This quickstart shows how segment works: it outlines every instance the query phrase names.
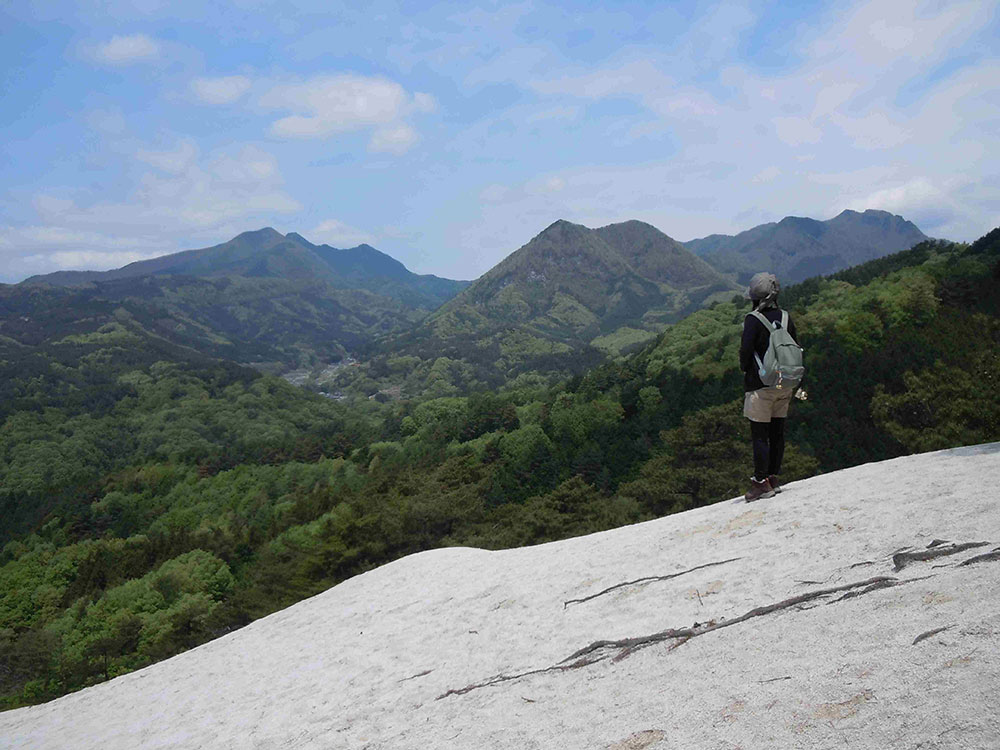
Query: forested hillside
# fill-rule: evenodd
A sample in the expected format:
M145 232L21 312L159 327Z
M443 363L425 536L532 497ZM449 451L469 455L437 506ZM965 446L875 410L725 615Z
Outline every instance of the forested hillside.
M77 315L74 334L92 333L111 319L207 355L240 362L271 373L324 365L368 353L378 337L407 330L468 284L410 272L401 263L367 245L342 250L312 243L297 233L282 234L267 228L241 234L226 243L133 263L105 273L66 271L33 277L16 286L0 286L0 333L16 339L26 323L40 335L49 336L50 311L66 307L59 315L73 315L76 311L98 308L102 311L98 319Z
M361 368L341 372L325 386L357 395L385 394L409 397L456 395L483 387L496 388L520 376L532 382L550 382L583 372L608 358L632 351L653 339L664 326L738 289L736 285L655 227L635 220L596 229L558 220L486 273L408 332L383 338L375 355L368 357Z
M736 354L746 303L735 295L681 319L638 352L549 387L527 374L497 390L415 400L340 405L243 368L212 361L119 322L107 322L97 333L73 334L74 317L62 338L35 342L0 331L4 414L0 435L0 500L4 507L0 564L0 687L5 707L42 701L164 658L400 556L443 545L498 547L530 544L603 529L730 498L744 490L751 460ZM783 480L911 452L1000 439L1000 228L970 246L931 241L827 278L815 278L783 290L780 300L795 318L806 353L808 401L795 404Z

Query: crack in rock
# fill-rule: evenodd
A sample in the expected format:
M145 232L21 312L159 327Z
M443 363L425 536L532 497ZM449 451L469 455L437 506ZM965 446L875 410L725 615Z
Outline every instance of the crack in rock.
M861 589L860 594L905 584L925 578L899 580L885 575L857 582L816 590L764 606L755 608L736 618L721 621L711 620L684 628L670 628L650 635L616 640L600 640L576 651L555 665L510 675L498 675L482 682L468 685L462 688L450 689L437 697L437 701L452 695L463 695L477 689L488 687L539 674L577 669L611 658L612 662L618 662L643 648L672 640L669 650L673 650L693 638L717 630L739 624L751 619L787 609L837 593ZM843 601L843 596L834 601Z
M597 593L578 599L572 599L564 602L564 610L571 604L586 602L616 590L629 586L657 581L663 581L671 579L699 570L732 562L738 561L743 558L731 558L731 559L704 564L686 570L671 574L659 576L649 576L617 584Z
M400 683L419 678L426 676L432 673L433 671L432 669L428 669L408 677L396 681Z
M966 566L982 562L995 561L1000 560L1000 547L998 547L990 552L972 557L959 564L961 566Z
M915 551L901 551L892 555L892 561L894 565L894 571L898 572L912 562L926 561L940 557L954 554L978 547L988 546L991 542L969 542L960 544L951 544L947 546L939 544L927 549Z
M915 645L923 640L950 629L954 625L949 625L924 632L917 636L914 640L911 645Z

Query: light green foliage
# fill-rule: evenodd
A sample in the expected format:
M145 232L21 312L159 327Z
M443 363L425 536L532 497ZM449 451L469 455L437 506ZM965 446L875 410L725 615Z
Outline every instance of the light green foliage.
M554 325L559 328L568 329L578 334L585 329L599 325L599 319L593 312L569 295L558 292L553 296L552 304L545 316L537 321L540 324Z
M590 343L597 348L614 356L618 355L627 348L631 348L656 338L657 334L652 331L623 326L612 333L594 338Z
M507 286L491 299L486 307L490 314L506 321L524 321L531 315L531 307L515 286Z
M433 331L435 336L446 339L463 334L474 334L481 331L488 323L485 317L471 305L454 305L428 319L428 324Z
M119 345L125 345L141 341L141 337L132 332L119 322L111 322L101 326L95 331L91 333L70 335L52 343L59 344L97 344L102 346Z
M747 311L730 302L717 304L713 307L697 311L668 329L649 356L646 373L650 378L655 379L668 369L682 370L701 380L717 377L730 370L738 367L738 355L743 319Z
M49 621L62 609L61 599L67 588L75 577L78 564L86 554L91 541L60 548L34 537L8 551L17 553L15 558L0 567L0 628L25 628Z
M445 441L457 438L467 417L468 411L467 398L451 397L433 399L420 403L414 410L412 417L418 428L417 434L422 440Z
M419 357L413 356L399 356L395 357L391 357L387 359L387 366L391 372L406 375L420 365L422 361Z
M506 361L511 364L520 361L526 356L530 356L571 352L572 348L566 344L530 334L526 329L513 329L500 336L500 349Z
M227 564L203 550L194 550L168 561L142 578L131 580L108 590L93 603L81 602L49 627L62 637L64 656L79 663L97 655L107 659L131 656L130 662L154 659L173 650L175 642L193 646L205 626L208 617L232 588L234 580ZM106 675L109 670L106 660L103 666Z
M820 283L818 296L796 323L800 331L806 331L813 336L823 336L835 332L840 338L844 347L853 354L878 347L889 329L909 324L922 325L933 320L940 302L935 296L935 280L924 268L908 268L871 281L863 287L855 287L844 281L833 280Z

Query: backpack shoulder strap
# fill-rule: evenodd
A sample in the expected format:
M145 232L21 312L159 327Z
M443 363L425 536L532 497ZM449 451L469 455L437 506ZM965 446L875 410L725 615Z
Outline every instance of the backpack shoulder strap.
M786 310L781 310L781 328L787 331L788 329L788 314Z
M753 316L757 318L765 327L769 333L775 328L772 324L763 314L756 310L755 310L748 314L748 316Z

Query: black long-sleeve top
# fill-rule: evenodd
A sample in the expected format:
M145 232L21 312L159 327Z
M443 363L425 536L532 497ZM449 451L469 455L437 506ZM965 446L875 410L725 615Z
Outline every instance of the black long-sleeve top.
M744 374L744 384L746 392L760 389L765 387L759 377L757 364L754 358L755 352L762 360L767 350L770 334L762 322L752 315L747 315L744 322L740 352L740 367ZM771 308L760 312L770 321L780 323L782 312L779 308ZM788 331L797 342L797 332L793 321L789 316L788 325Z

